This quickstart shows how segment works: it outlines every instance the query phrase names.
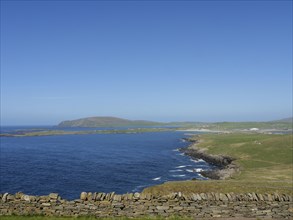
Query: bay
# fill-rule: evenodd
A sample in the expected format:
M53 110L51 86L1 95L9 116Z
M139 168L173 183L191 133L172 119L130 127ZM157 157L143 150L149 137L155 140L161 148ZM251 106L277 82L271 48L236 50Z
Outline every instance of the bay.
M181 139L187 136L182 132L174 131L168 132L156 132L132 134L101 134L79 135L64 135L33 137L1 137L0 172L0 193L4 192L15 193L19 191L33 195L44 195L54 192L59 193L63 198L70 199L77 199L82 191L91 192L115 192L117 193L138 192L149 186L162 183L167 181L182 180L186 180L194 178L201 179L205 179L198 173L192 171L203 169L212 169L212 166L201 160L195 161L180 153L177 149L189 145ZM2 129L10 132L14 129L8 128Z

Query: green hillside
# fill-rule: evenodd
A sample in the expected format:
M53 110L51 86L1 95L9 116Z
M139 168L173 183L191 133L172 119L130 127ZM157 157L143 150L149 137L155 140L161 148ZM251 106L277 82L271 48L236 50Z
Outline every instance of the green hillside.
M58 127L114 127L133 126L151 126L162 125L162 123L149 121L139 120L131 120L114 117L86 117L88 118L84 118L73 120L62 121L62 122L58 124Z
M272 121L270 122L225 122L213 123L208 125L207 128L213 129L224 130L244 129L256 128L263 129L292 129L292 122L286 121Z
M274 122L279 122L292 123L293 121L293 117L288 117L290 118L286 118L279 120L278 120Z
M288 118L274 121L264 122L215 122L213 123L185 121L187 122L169 122L165 123L142 120L131 120L115 117L89 117L85 118L80 119L63 121L59 123L58 127L115 127L146 126L173 126L185 128L189 128L219 130L227 130L248 129L252 128L267 129L281 129L283 130L292 129L292 118Z
M206 129L223 131L227 130L228 131L237 130L241 130L254 128L263 129L268 129L287 130L292 129L293 125L292 122L292 118L289 118L285 119L273 121L263 122L216 122L212 123L196 122L184 122L172 123L173 126L178 126L187 128ZM168 124L171 125L171 123Z
M210 192L222 192L226 193L230 192L239 193L253 192L262 193L271 193L275 192L284 193L292 193L292 188L293 174L292 176L293 157L292 134L284 135L253 134L237 133L231 134L210 134L198 135L193 137L198 143L191 147L200 148L210 154L215 155L227 155L237 159L233 162L241 169L237 172L229 179L224 180L192 181L187 181L167 182L163 184L143 189L148 193L167 194L171 192L195 193Z

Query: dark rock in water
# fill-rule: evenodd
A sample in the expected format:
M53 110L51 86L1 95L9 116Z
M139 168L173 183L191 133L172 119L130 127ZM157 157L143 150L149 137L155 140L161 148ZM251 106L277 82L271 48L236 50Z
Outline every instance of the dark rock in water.
M188 138L184 137L183 139L182 137L182 140L193 143L197 143L198 141L198 140L190 138Z
M224 179L231 178L234 173L239 171L239 167L236 165L232 163L228 165L219 169L207 171L201 171L200 174L206 177L211 179L220 180Z
M194 159L202 159L209 163L220 167L224 167L230 164L232 164L230 163L236 159L233 158L228 156L220 155L213 155L207 154L204 150L196 148L192 148L188 147L187 148L183 148L179 149L180 151Z
M221 155L213 155L206 153L204 149L200 149L195 146L194 142L195 143L197 143L197 140L193 140L194 143L189 147L179 149L179 151L184 153L184 154L189 156L194 159L202 159L209 163L214 165L218 167L218 169L206 171L201 171L200 174L207 178L219 180L217 179L223 179L230 178L235 172L239 171L239 167L235 164L232 162L236 159L229 156Z
M200 174L205 177L216 180L220 179L219 175L218 171L219 173L219 169L215 169L217 170L205 171L201 171Z

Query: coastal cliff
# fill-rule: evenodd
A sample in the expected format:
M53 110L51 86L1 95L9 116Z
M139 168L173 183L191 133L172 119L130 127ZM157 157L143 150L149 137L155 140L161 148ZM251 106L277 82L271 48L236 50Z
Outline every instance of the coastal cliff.
M185 148L181 148L180 151L184 153L185 155L189 156L193 159L202 159L209 163L214 165L218 167L217 169L206 171L201 171L200 174L208 178L218 180L222 180L226 179L231 178L234 173L239 172L239 167L232 161L235 161L235 158L229 156L223 155L216 155L208 154L205 149L201 149L196 146L199 141L198 139L187 139L188 142L189 140L192 144L189 146Z

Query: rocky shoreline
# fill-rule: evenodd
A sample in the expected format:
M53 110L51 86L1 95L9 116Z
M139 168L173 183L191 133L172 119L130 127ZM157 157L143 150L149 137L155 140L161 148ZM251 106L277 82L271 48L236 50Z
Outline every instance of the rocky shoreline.
M207 153L205 149L201 149L196 146L199 142L199 139L193 140L195 139L191 139L187 138L184 140L191 142L189 146L184 148L180 148L179 151L192 158L193 159L202 159L209 163L218 167L217 169L205 171L201 171L200 174L205 177L212 179L218 180L222 180L230 178L236 173L240 171L240 167L233 162L237 159L224 155L212 155Z

